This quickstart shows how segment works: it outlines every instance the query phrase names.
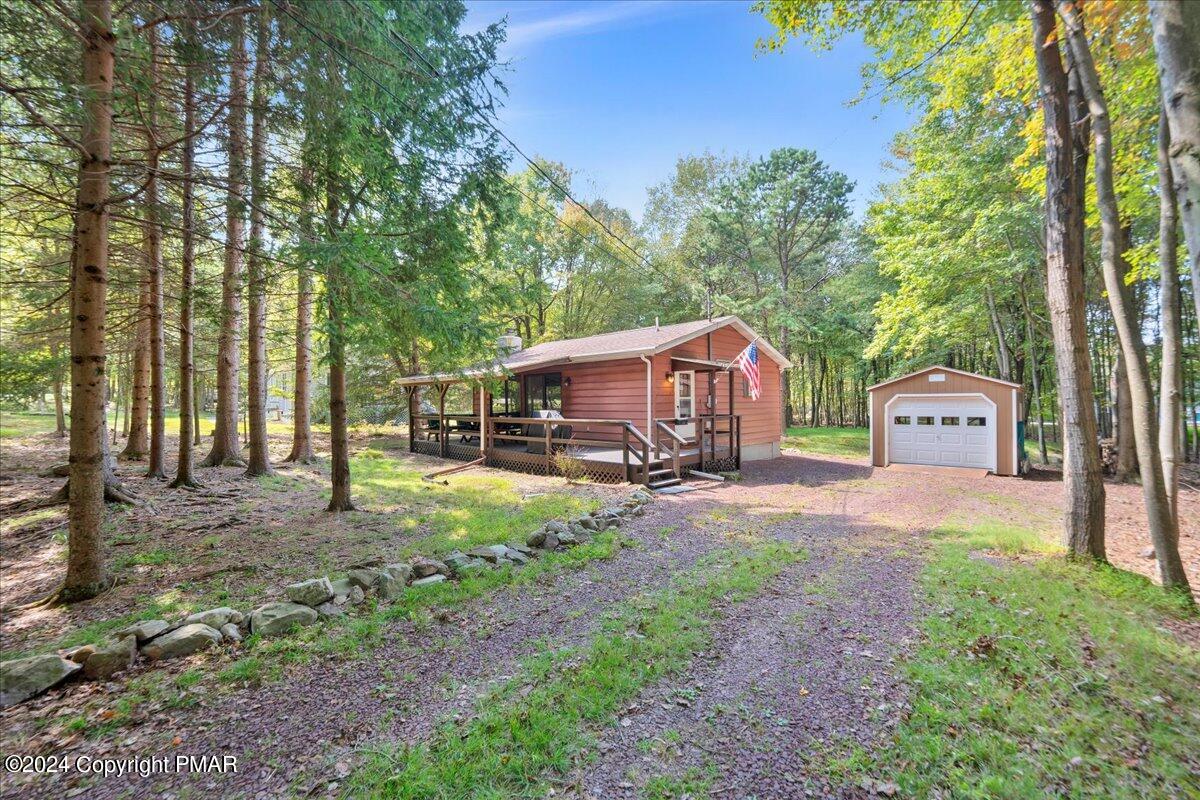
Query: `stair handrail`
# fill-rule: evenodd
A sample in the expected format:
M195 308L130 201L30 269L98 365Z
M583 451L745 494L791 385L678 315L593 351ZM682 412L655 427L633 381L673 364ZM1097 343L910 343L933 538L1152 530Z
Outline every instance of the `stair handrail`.
M661 455L662 447L661 433L665 433L669 435L671 448L670 450L672 465L672 470L675 478L681 478L680 461L680 445L689 443L687 439L679 434L665 423L661 421L656 421L656 440L659 451Z

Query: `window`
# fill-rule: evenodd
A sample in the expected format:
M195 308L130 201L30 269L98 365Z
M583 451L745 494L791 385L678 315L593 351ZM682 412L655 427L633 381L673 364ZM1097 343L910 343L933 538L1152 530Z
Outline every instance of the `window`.
M967 417L967 427L986 427L986 417Z
M904 416L894 416L894 424L899 425L911 425L911 417L906 415Z
M958 426L961 419L957 416L942 416L940 422L942 426Z
M538 411L551 410L561 411L562 403L561 373L548 373L539 375L534 375L526 377L526 392L528 413L532 414Z
M922 426L930 426L934 425L934 416L917 416L917 425Z

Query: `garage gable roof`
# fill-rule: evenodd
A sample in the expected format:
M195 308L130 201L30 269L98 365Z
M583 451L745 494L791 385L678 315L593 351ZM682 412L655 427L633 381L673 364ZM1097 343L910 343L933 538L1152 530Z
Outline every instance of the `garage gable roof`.
M994 383L1012 388L1021 389L1021 384L1003 380L988 376L941 366L932 366L876 384L867 388L869 392L917 376L930 372L946 372Z

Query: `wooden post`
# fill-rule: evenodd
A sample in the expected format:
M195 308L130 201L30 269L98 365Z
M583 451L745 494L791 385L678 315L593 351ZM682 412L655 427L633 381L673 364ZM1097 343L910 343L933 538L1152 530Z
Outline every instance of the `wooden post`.
M737 433L736 436L736 448L735 450L736 456L735 460L736 468L740 470L741 462L741 455L740 451L741 441L741 424L740 415L733 418L736 422Z
M409 432L409 453L416 453L416 448L415 444L417 432L417 421L415 417L415 399L418 386L412 386L406 387L408 394Z
M628 425L622 425L622 447L624 475L627 482L631 482L629 458L629 429Z
M445 396L448 389L448 384L439 384L439 447L440 456L444 459L447 455L448 439L445 414Z
M544 445L545 453L544 453L546 473L547 476L551 475L552 459L552 455L551 451L552 445L552 426L547 418L544 425Z
M489 434L488 427L490 423L490 408L491 396L481 384L480 391L480 404L479 421L480 443L480 452L481 456L486 456L487 452L487 443Z

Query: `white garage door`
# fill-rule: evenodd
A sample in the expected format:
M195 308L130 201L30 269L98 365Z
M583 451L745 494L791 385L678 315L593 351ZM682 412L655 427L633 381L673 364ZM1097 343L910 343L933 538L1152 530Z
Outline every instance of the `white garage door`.
M982 398L958 397L896 398L888 406L888 460L892 463L904 463L996 469L996 422L994 407Z

